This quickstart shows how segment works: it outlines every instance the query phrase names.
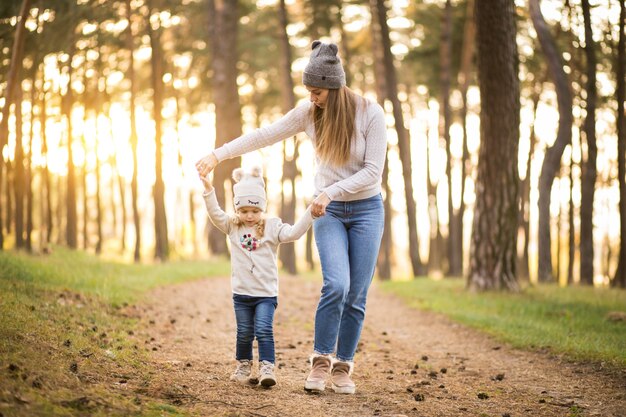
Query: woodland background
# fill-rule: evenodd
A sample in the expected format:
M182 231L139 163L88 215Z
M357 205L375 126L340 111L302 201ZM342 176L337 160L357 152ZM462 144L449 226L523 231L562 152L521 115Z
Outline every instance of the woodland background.
M205 0L20 0L0 4L0 82L2 117L0 127L0 248L46 254L58 245L138 262L226 255L226 240L208 224L193 163L216 146L273 121L308 96L299 79L313 39L337 42L351 89L381 103L387 111L389 146L383 181L387 225L377 269L380 279L432 276L465 277L470 289L517 289L529 282L626 287L626 249L620 237L626 236L626 130L624 109L626 4L620 0L419 1ZM299 136L244 158L242 163L260 163L266 172L271 212L292 223L311 198L314 167L313 150L307 138ZM280 248L281 267L292 274L317 263L310 231L306 240ZM230 207L230 172L242 159L220 164L213 177L222 207Z

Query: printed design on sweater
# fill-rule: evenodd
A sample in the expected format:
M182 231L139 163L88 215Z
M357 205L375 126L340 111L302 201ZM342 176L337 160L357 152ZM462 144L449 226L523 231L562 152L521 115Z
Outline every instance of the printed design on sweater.
M260 241L255 237L254 237L250 234L244 234L240 239L241 247L249 252L255 250L259 247L260 243Z

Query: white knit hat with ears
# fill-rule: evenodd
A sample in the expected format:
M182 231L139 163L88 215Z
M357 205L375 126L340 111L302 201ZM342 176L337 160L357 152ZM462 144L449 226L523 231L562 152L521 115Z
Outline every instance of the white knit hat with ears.
M257 207L265 212L267 204L266 199L265 184L262 175L262 171L260 167L253 167L250 173L246 173L243 168L238 168L233 171L232 176L235 183L233 187L234 195L234 206L236 210L243 207Z

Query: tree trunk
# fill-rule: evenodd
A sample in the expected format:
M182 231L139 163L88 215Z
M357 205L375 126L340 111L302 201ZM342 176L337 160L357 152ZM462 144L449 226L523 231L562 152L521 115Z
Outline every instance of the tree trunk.
M468 0L467 5L467 13L465 21L462 52L461 53L461 61L458 79L459 87L462 99L461 118L463 131L462 145L463 149L461 165L461 200L457 218L458 239L455 243L457 246L456 251L461 255L461 275L463 272L463 256L464 232L463 227L464 223L465 203L464 199L466 186L466 178L471 171L471 161L467 142L468 138L467 129L467 95L473 59L475 54L475 26L474 9L475 5L474 0Z
M539 0L529 0L530 15L547 62L549 75L555 85L559 114L559 119L557 137L553 145L546 149L545 155L539 179L539 197L538 206L539 210L538 241L538 281L543 282L549 282L554 280L552 263L550 229L550 207L551 191L555 176L559 170L561 157L567 144L571 143L571 131L573 119L572 112L572 95L567 77L564 71L560 55L540 10Z
M29 138L28 153L26 157L26 176L25 181L26 203L26 222L25 247L28 252L32 252L33 213L33 192L32 188L33 174L33 170L32 168L33 162L32 158L33 154L33 145L35 114L36 88L35 90L36 71L32 78L30 101Z
M574 264L576 249L574 209L574 181L573 170L574 166L573 149L572 145L572 152L570 152L569 177L569 191L568 214L568 221L569 225L568 234L569 238L568 243L568 260L567 283L568 287L574 284Z
M98 119L99 121L98 112L102 107L98 104L95 114L96 121L95 136L95 141L94 146L96 155L95 160L96 193L95 195L96 213L96 225L97 237L95 249L95 252L98 256L101 252L103 243L102 224L101 181L101 164L100 159L97 153L99 146L100 139L99 134L100 131ZM98 94L100 96L104 93L99 91Z
M20 19L16 25L15 34L11 54L11 59L8 73L6 78L7 84L4 96L5 100L0 123L0 196L2 192L2 180L4 165L3 149L8 142L8 135L9 131L8 122L10 112L10 108L13 101L13 95L16 83L20 82L19 72L21 71L24 46L24 41L25 23L30 11L31 0L23 0L20 12ZM0 250L4 249L4 240L2 208L0 204ZM9 211L11 206L8 205Z
M88 171L87 158L85 158L81 175L81 182L83 193L83 220L82 224L83 240L83 250L87 250L89 246L89 200L87 182ZM89 150L88 152L87 142L84 130L81 139L84 153L88 156ZM85 103L83 123L86 124L89 110L88 104Z
M377 269L378 277L383 280L391 279L392 236L391 219L391 190L388 177L389 169L388 152L385 158L382 180L382 185L384 193L384 226L380 249L377 261ZM387 98L387 82L385 78L384 55L377 13L372 13L373 24L369 25L372 38L372 50L374 58L374 70L378 103L384 108L385 101Z
M457 251L458 247L457 243L459 239L458 220L457 222L458 211L454 210L452 184L452 171L453 159L451 149L451 145L450 128L452 120L450 105L451 61L452 47L451 43L452 27L452 5L450 0L446 0L443 13L442 24L440 54L440 85L441 91L439 121L439 136L443 139L446 146L447 163L446 164L446 173L448 189L447 197L448 221L448 234L446 243L447 249L446 253L447 261L447 275L452 276L460 276L462 272L462 254Z
M430 161L431 159L430 128L426 129L426 162L428 205L428 211L430 223L429 258L428 259L428 273L431 274L432 272L441 273L442 269L442 257L443 245L439 217L439 212L437 196L437 185L431 177Z
M417 217L415 200L413 194L410 143L409 133L405 127L401 104L398 96L396 70L394 66L389 35L389 29L387 25L387 11L383 0L370 0L372 14L377 14L380 30L384 56L385 76L387 83L387 98L392 102L394 120L398 138L398 147L402 166L408 222L409 242L409 254L411 262L413 276L417 277L424 274L425 270L420 258L417 230Z
M66 200L67 219L66 230L66 242L69 248L73 249L77 249L77 221L75 168L73 160L73 152L72 148L73 142L73 131L71 118L71 114L74 100L71 86L73 71L72 64L74 53L74 47L72 44L70 48L68 64L68 76L67 93L62 98L62 105L67 124L66 132L67 138L67 148L68 162ZM73 36L71 42L74 42Z
M597 158L597 149L595 127L595 113L597 97L596 78L596 65L595 48L591 24L589 0L581 0L584 20L585 42L585 52L587 64L586 107L586 113L584 125L584 135L587 145L587 157L582 166L580 225L580 283L586 285L593 285L593 265L594 255L593 232L593 210L595 187L597 172L596 162Z
M522 254L518 261L518 278L522 278L528 281L530 276L529 255L530 229L530 205L531 183L531 177L535 147L537 142L536 138L535 127L537 116L537 110L540 98L540 89L535 89L532 96L533 106L533 119L529 131L529 149L528 158L526 164L526 175L521 184L519 227L523 228L524 238Z
M481 139L476 184L476 200L470 251L468 287L473 290L503 289L519 290L516 274L518 207L519 201L518 150L520 115L520 95L518 73L518 58L516 41L515 4L508 0L498 0L487 3L482 1L476 2L477 58L481 103L480 123Z
M24 235L24 202L25 198L24 189L25 180L24 163L23 132L23 123L22 110L23 94L21 82L17 82L15 88L15 143L14 160L13 164L14 168L13 187L15 202L15 214L14 218L15 224L15 247L22 250L25 246Z
M166 261L169 255L167 223L166 217L164 197L165 189L162 174L162 121L163 95L163 60L161 48L160 32L161 28L152 29L151 24L147 25L152 53L151 58L152 74L151 78L153 91L153 116L155 124L155 181L153 189L154 206L155 210L154 216L155 234L155 249L154 258L162 261ZM157 10L150 8L150 14L155 15Z
M290 147L286 141L283 142L283 172L281 192L281 217L284 222L291 224L295 223L296 199L296 178L299 174L296 162L298 155L298 141L295 136ZM279 43L281 49L279 70L281 82L282 109L284 113L288 112L295 107L296 101L294 93L294 86L291 69L292 57L287 32L288 19L285 0L280 0L279 7L279 15L281 26ZM279 252L279 257L285 270L291 274L297 274L295 247L293 242L280 245ZM291 189L290 197L285 196L285 189ZM289 148L293 150L289 156L288 153Z
M208 0L209 35L212 54L212 63L213 75L212 84L216 118L216 148L241 135L242 131L241 122L241 113L236 79L238 72L236 65L238 60L237 49L238 15L238 0L221 2L213 0ZM240 158L233 158L218 165L215 170L213 182L218 202L221 207L225 207L225 185L230 177L233 169L240 165ZM227 254L226 238L223 233L210 224L209 237L209 245L212 253L222 255Z
M626 22L626 5L624 1L620 1L619 35L617 51L616 73L617 123L618 150L617 154L618 164L618 179L620 194L619 206L620 216L620 245L618 261L618 266L614 278L611 283L612 287L626 288L626 118L624 104L626 97L626 34L625 30Z
M135 262L140 262L141 234L141 227L138 206L138 154L137 147L138 141L136 125L136 113L135 109L136 93L136 84L134 66L134 37L132 29L132 17L131 0L126 0L126 17L128 21L128 25L126 37L126 47L129 52L129 65L127 74L130 82L130 97L129 104L130 126L130 140L133 157L133 174L131 182L131 202L133 213L133 219L135 236L135 240L133 258Z
M41 65L42 83L42 87L40 109L40 126L41 148L41 155L44 162L42 169L42 194L41 199L42 235L40 243L41 250L47 252L51 242L51 238L53 230L53 224L50 175L48 167L48 154L46 128L47 117L46 102L45 75L43 64Z

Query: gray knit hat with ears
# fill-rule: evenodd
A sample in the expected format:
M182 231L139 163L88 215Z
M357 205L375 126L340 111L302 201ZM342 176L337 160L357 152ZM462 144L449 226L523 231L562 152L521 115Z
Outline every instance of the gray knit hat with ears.
M305 86L329 89L338 89L346 85L345 73L340 60L337 55L338 49L337 45L331 43L327 44L316 39L312 44L312 50L309 61L303 73L303 83Z
M265 212L267 204L266 199L265 184L262 175L262 171L260 167L253 167L250 173L246 173L242 168L238 168L233 171L232 176L235 183L233 186L234 196L233 203L236 210L242 207L257 207Z

